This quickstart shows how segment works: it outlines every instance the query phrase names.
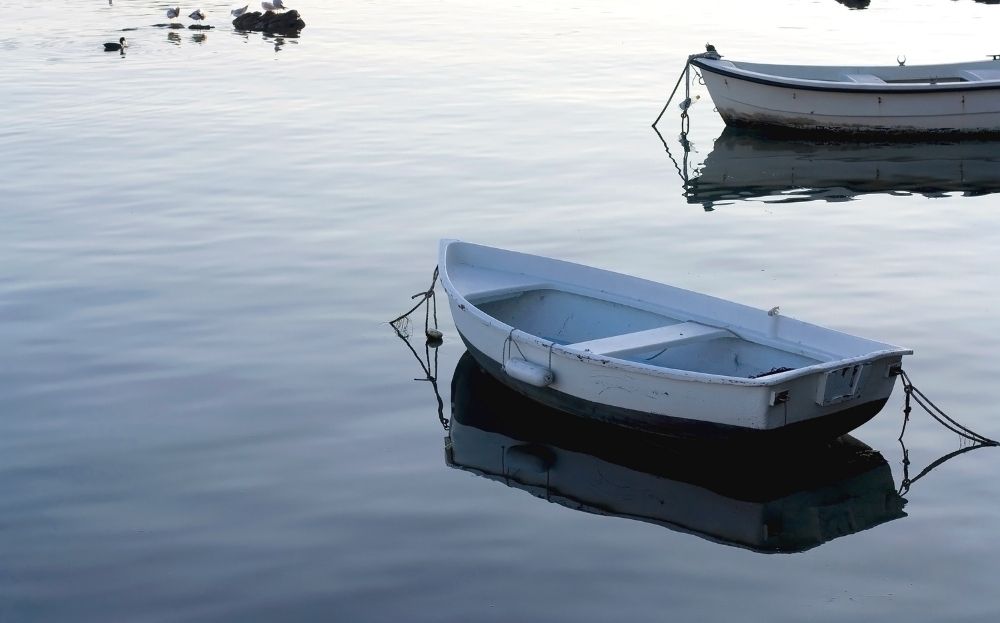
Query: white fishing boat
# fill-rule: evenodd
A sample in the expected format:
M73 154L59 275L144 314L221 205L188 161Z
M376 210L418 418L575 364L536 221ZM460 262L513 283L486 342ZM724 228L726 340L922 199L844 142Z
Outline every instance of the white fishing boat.
M709 45L709 51L689 58L690 64L699 70L717 109L727 124L745 126L766 126L801 131L904 133L951 133L984 134L1000 133L1000 59L932 65L856 66L818 66L751 63L724 59Z
M905 516L905 500L897 491L892 472L882 455L848 435L824 446L788 444L781 452L755 452L751 449L715 451L711 447L664 439L560 413L522 396L493 379L466 353L460 360L452 377L452 408L445 450L447 465L488 478L573 510L650 523L719 543L766 553L795 553Z
M838 332L780 315L686 290L592 267L452 240L440 242L440 278L459 334L481 366L507 385L549 406L631 427L684 436L783 438L787 436L836 437L873 418L890 396L902 359L910 350Z

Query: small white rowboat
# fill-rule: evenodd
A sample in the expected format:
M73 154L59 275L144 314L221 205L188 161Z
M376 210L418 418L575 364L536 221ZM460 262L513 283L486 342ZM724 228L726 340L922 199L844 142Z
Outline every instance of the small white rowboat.
M852 430L878 414L890 395L903 357L913 351L857 337L713 297L596 268L452 240L442 240L440 247L440 280L448 296L456 328L476 361L501 382L548 406L622 425L678 436L714 439L809 437L832 438Z
M689 57L690 64L699 69L716 107L727 124L742 126L767 126L799 131L811 131L914 134L939 133L1000 134L1000 60L992 60L921 66L819 66L764 64L725 60L714 51Z

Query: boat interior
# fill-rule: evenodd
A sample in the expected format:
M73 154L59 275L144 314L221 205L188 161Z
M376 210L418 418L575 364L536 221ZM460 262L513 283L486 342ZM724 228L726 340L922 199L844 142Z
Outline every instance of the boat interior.
M820 363L820 359L750 341L729 330L681 317L678 312L656 311L560 290L542 287L507 291L500 295L484 296L479 302L469 299L485 313L512 327L583 353L617 358L662 367L717 375L752 378Z
M991 81L1000 81L1000 61L991 61L938 65L910 66L903 65L870 67L803 66L750 63L724 60L717 63L719 67L746 71L764 75L788 78L832 82L864 84L904 84L927 85L957 83L971 83Z

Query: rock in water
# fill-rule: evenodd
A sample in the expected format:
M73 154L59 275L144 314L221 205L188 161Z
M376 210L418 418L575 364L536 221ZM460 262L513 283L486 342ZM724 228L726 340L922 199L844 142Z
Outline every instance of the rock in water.
M305 25L297 10L289 10L282 13L277 13L270 11L264 13L258 12L245 13L237 17L232 22L235 29L246 31L257 31L282 34L293 34L303 29Z
M195 30L207 30L215 28L214 26L202 24L192 24L188 26L188 29Z

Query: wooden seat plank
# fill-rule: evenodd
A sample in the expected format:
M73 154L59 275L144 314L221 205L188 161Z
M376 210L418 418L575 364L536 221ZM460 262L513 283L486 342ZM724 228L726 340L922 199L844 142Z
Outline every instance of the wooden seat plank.
M647 330L618 335L566 345L570 348L588 352L595 354L618 357L659 348L684 344L691 342L737 336L728 330L692 322L683 322Z

